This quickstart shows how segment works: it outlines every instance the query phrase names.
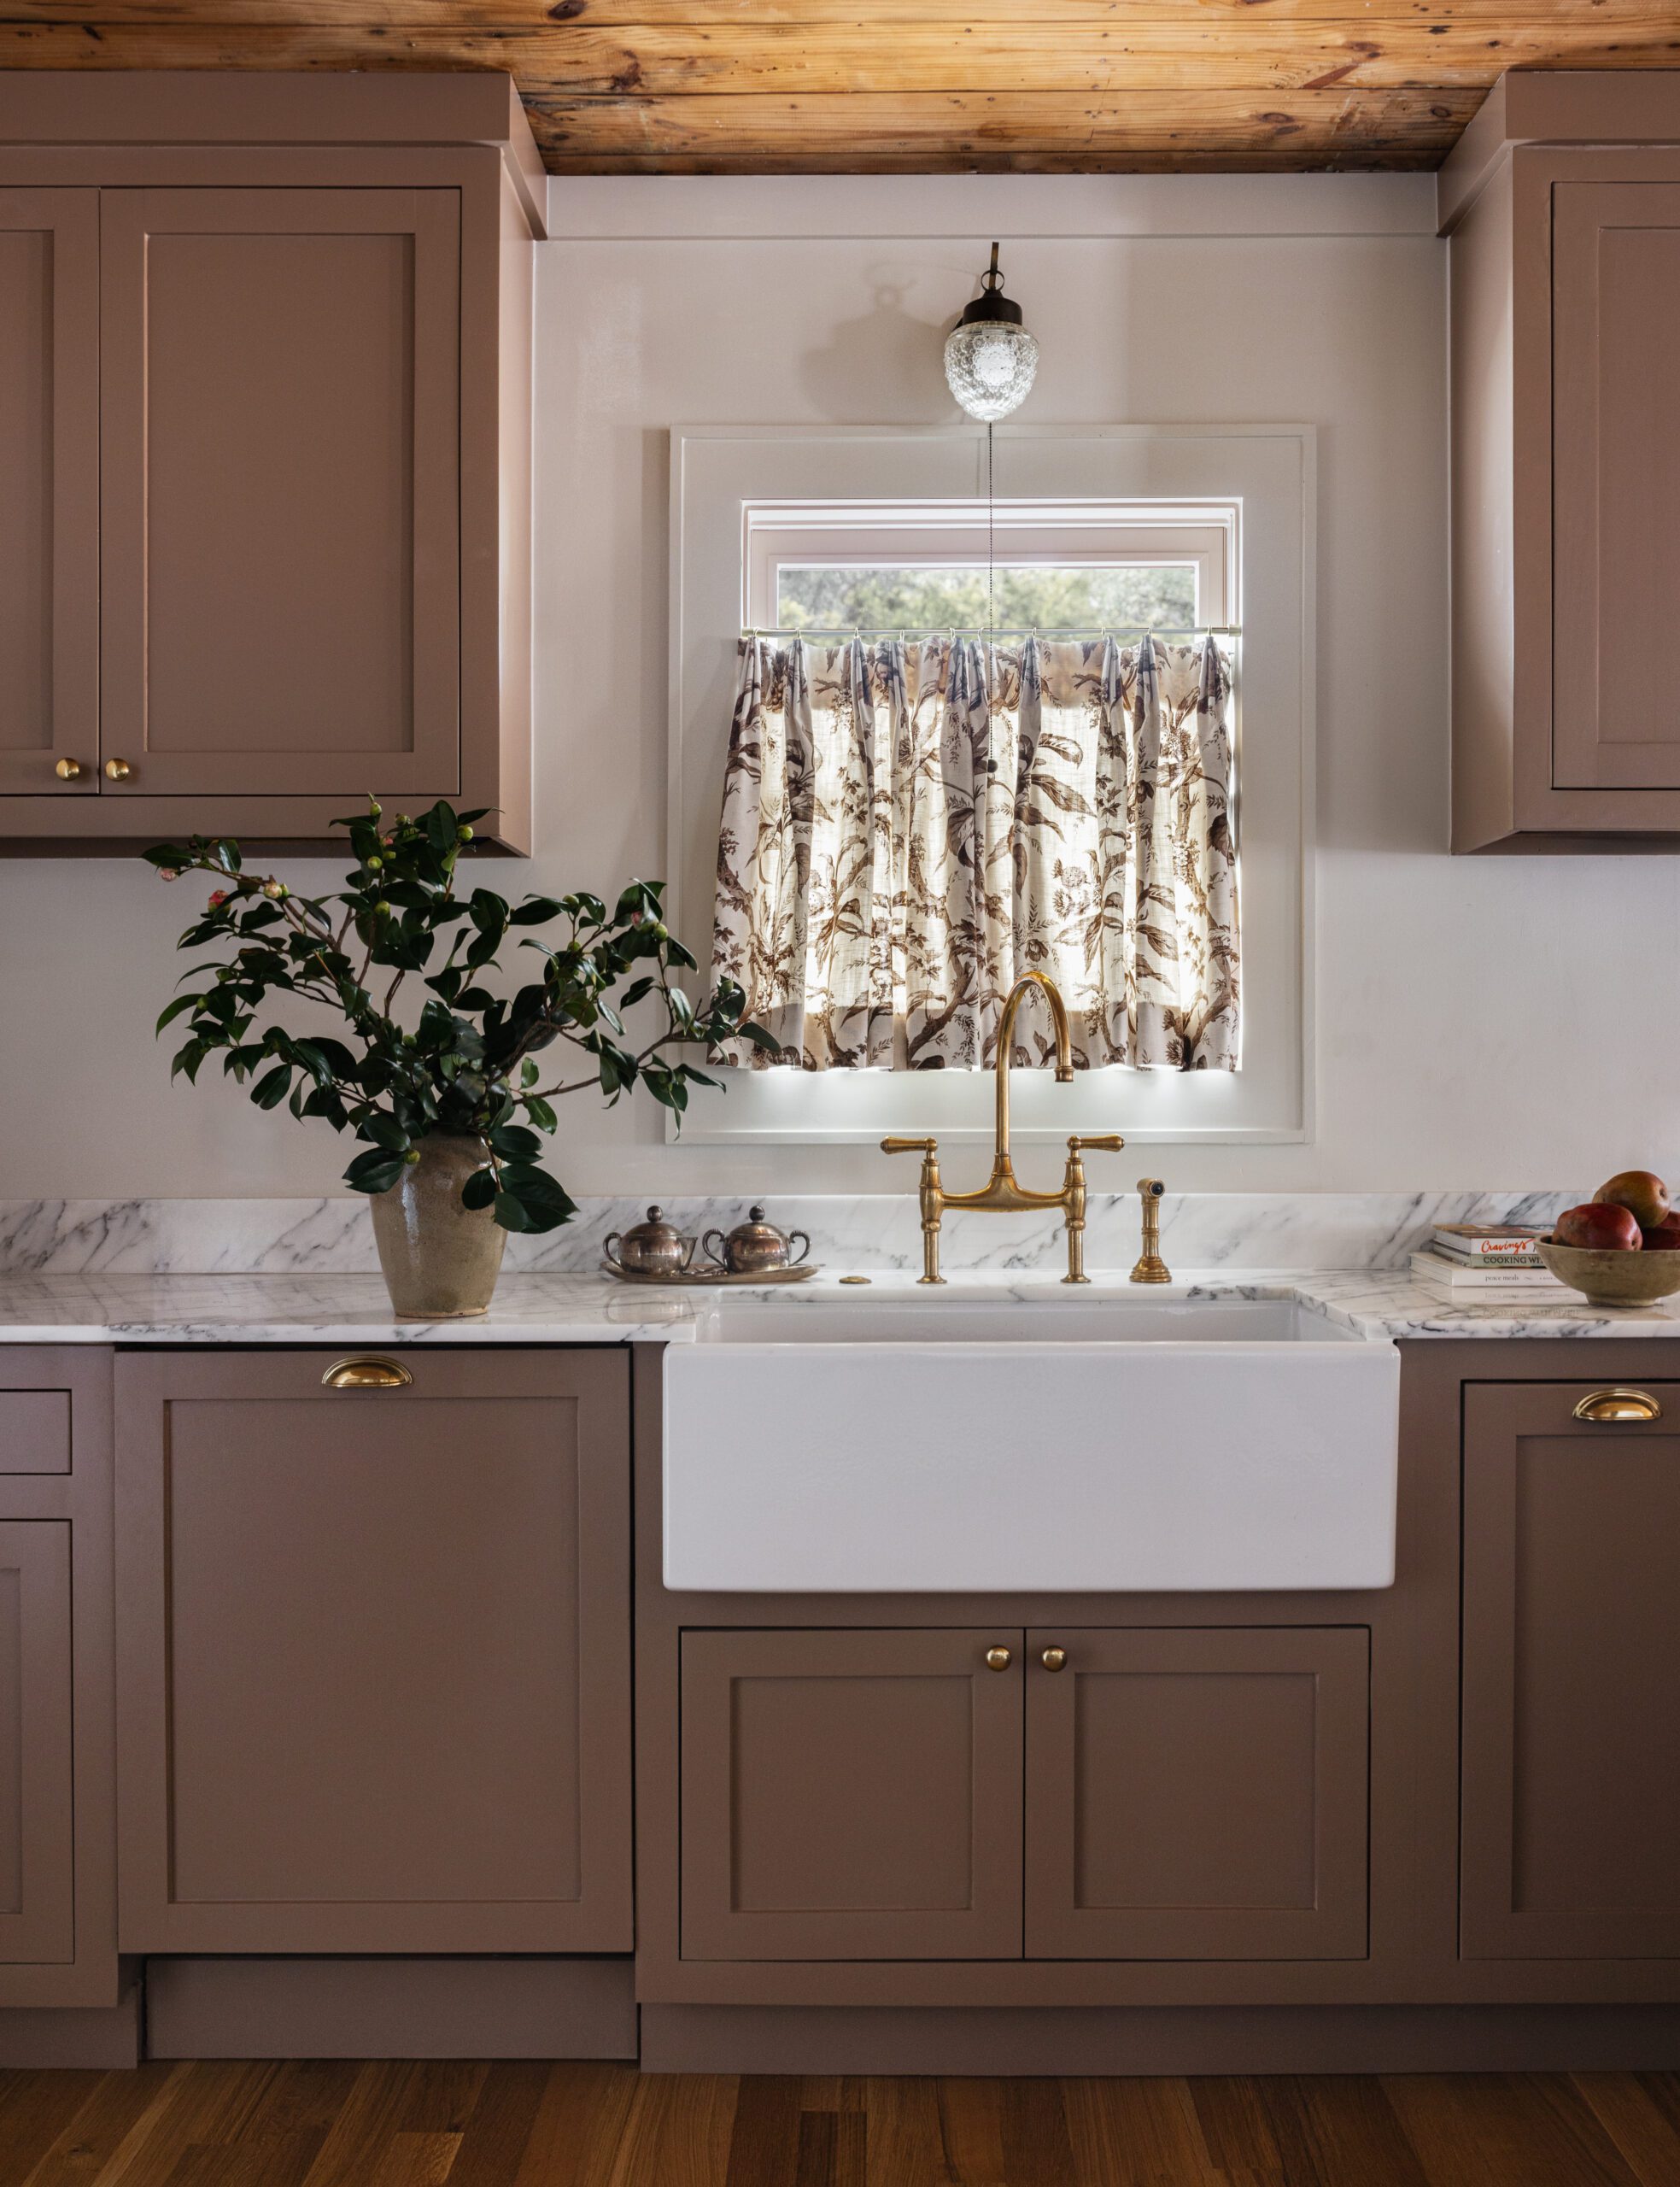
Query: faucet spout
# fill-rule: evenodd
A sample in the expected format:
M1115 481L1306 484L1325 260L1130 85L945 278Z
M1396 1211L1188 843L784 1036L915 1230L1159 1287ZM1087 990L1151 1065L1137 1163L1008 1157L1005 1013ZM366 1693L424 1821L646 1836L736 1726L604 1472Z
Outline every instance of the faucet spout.
M996 1061L995 1135L993 1183L1013 1176L1010 1149L1010 1082L1014 1023L1021 1001L1035 987L1043 992L1051 1011L1057 1053L1055 1076L1058 1083L1072 1083L1074 1076L1070 1027L1064 1000L1054 982L1043 971L1031 970L1016 980L1005 1000L998 1031Z

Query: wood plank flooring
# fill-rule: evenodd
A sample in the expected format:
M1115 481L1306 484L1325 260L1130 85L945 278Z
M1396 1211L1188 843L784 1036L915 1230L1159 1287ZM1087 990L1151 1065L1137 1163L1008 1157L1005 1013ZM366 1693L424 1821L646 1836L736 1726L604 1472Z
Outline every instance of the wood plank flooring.
M798 2079L641 2076L628 2067L586 2063L150 2063L132 2073L0 2072L0 2187L1680 2187L1680 2074L1211 2079Z

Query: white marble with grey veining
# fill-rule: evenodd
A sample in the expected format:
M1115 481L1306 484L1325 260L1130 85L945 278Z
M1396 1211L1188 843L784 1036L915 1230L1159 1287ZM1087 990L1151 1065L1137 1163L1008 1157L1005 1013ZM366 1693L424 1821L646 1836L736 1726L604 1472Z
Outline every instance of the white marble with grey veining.
M395 1321L379 1278L354 1273L138 1275L96 1272L0 1275L0 1343L402 1345L406 1344L693 1342L717 1291L702 1287L629 1287L601 1275L506 1275L485 1317L421 1323ZM1367 1269L1337 1272L1182 1270L1174 1284L1143 1293L1149 1299L1294 1299L1364 1339L1680 1338L1680 1301L1645 1309L1599 1309L1580 1302L1542 1305L1446 1306L1402 1273ZM1066 1301L1070 1296L1053 1271L957 1273L934 1300ZM914 1293L914 1277L905 1271L877 1270L867 1287L841 1287L837 1271L749 1295L830 1307ZM1108 1270L1075 1295L1081 1304L1139 1297L1121 1270Z
M311 1199L0 1200L0 1273L149 1275L240 1273L272 1275L373 1274L378 1267L366 1200L351 1195ZM1167 1194L1161 1202L1162 1252L1170 1264L1217 1270L1402 1269L1437 1221L1546 1222L1585 1193L1506 1193ZM764 1197L773 1222L811 1234L811 1258L833 1268L916 1270L921 1255L916 1199L906 1194ZM1060 1219L1051 1211L1012 1215L950 1213L945 1223L941 1253L946 1270L1054 1271L1066 1256ZM506 1263L510 1274L582 1272L598 1269L603 1240L641 1219L647 1203L623 1198L585 1199L572 1222L544 1236L510 1238ZM1138 1252L1139 1216L1136 1193L1092 1193L1086 1255L1091 1267L1127 1269ZM730 1227L746 1217L749 1198L681 1198L665 1200L665 1213L687 1231Z
M486 1316L433 1322L396 1319L381 1277L354 1273L142 1275L95 1273L0 1274L0 1343L283 1344L315 1341L357 1346L430 1343L519 1343L568 1344L693 1340L695 1328L694 1294L650 1287L631 1287L606 1276L556 1275L504 1276Z

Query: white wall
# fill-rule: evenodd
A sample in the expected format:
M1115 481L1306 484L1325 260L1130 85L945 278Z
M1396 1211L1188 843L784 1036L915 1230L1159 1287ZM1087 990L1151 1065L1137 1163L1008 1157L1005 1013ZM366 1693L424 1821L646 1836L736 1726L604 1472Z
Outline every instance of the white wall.
M491 884L615 888L659 869L664 837L667 429L671 424L922 424L950 417L939 348L995 232L1042 349L1033 422L1313 420L1320 428L1317 1135L1309 1146L1150 1150L1150 1162L1180 1190L1539 1187L1638 1163L1680 1172L1680 1016L1672 1001L1680 859L1616 858L1450 859L1447 854L1445 271L1428 178L945 179L584 181L552 185L553 242L540 251L537 388L537 860L486 875ZM330 1189L347 1150L328 1132L257 1114L221 1086L172 1089L149 1025L175 972L169 947L187 906L136 865L0 864L0 1197L272 1193ZM904 1190L907 1176L868 1149L667 1147L651 1103L606 1112L579 1095L565 1105L564 1173L574 1191ZM298 865L300 885L325 886L331 868Z

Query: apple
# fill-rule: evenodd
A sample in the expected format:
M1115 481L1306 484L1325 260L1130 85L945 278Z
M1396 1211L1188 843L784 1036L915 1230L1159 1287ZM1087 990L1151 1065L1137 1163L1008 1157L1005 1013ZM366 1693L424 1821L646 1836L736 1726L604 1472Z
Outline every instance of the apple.
M1568 1247L1583 1250L1639 1250L1643 1243L1640 1225L1630 1210L1619 1204L1595 1200L1567 1210L1557 1218L1553 1233L1554 1243Z
M1643 1231L1642 1250L1680 1249L1680 1211L1671 1211L1660 1223Z
M1642 1229L1649 1230L1658 1227L1670 1211L1670 1196L1665 1182L1652 1172L1630 1170L1618 1174L1600 1187L1594 1195L1594 1201L1621 1205L1631 1211Z

